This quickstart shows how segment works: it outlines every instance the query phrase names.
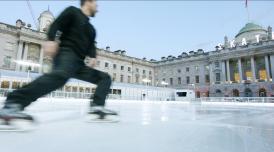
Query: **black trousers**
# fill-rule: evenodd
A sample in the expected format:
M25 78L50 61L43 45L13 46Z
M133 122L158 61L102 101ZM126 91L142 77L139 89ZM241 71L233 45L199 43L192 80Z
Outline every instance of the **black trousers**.
M79 58L70 48L60 48L58 53L55 57L53 61L53 69L51 73L43 75L27 85L23 87L8 94L6 101L6 106L10 103L18 103L22 105L23 109L39 98L63 86L70 78L74 78L89 82L97 85L95 93L92 97L94 104L104 106L106 97L109 91L111 84L111 78L108 74L86 66L84 63L83 59Z

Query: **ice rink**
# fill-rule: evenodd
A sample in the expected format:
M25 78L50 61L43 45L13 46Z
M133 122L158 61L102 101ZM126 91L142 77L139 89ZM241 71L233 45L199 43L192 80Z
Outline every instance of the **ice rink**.
M86 123L84 118L87 108L87 102L83 101L68 101L55 101L52 99L48 101L41 101L34 104L27 110L38 119L40 123L34 131L21 133L0 132L0 151L3 152L274 152L274 110L272 106L238 105L223 105L194 103L162 102L134 101L108 101L108 108L119 111L121 118L120 123Z

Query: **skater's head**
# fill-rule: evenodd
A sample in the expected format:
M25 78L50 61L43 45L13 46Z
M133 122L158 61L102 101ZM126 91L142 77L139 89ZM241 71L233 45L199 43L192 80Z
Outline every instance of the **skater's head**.
M96 0L80 0L80 4L82 9L85 10L88 15L88 16L93 17L94 17L97 11L97 4Z

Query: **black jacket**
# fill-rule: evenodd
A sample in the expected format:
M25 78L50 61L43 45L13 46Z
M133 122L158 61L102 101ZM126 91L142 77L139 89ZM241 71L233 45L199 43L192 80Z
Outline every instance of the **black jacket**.
M53 23L50 28L48 32L48 40L54 41L56 37L57 31L61 31L62 32L60 38L61 44L60 42L60 47L66 47L70 48L78 55L83 59L86 56L90 56L88 57L95 58L96 56L96 49L95 42L96 32L93 26L90 24L89 19L80 9L72 6L66 8Z

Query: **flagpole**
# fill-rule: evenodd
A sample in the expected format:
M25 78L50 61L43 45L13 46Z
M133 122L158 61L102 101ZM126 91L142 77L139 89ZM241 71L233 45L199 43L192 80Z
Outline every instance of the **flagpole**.
M248 6L248 0L245 0L245 5L247 13L247 21L250 22L250 14Z

